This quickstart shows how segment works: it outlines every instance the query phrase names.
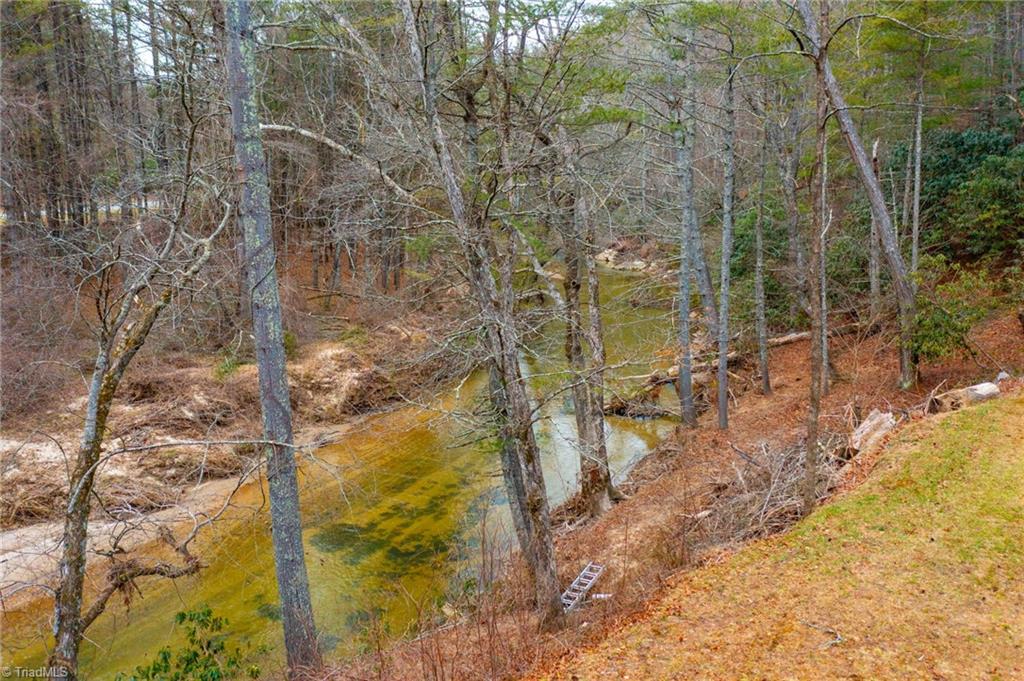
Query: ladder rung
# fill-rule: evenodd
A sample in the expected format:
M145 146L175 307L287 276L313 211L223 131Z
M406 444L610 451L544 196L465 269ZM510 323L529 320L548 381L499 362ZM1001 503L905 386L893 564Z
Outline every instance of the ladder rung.
M561 601L566 611L570 610L581 602L605 568L601 565L591 562L583 569L561 596Z

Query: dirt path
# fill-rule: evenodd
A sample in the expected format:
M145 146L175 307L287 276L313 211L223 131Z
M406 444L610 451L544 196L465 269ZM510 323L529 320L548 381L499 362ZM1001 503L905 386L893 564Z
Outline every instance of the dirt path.
M864 485L812 515L788 534L753 544L720 564L682 575L640 620L592 648L563 660L547 679L923 679L1024 678L1024 504L1024 398L1019 394L941 418L928 419L903 431Z

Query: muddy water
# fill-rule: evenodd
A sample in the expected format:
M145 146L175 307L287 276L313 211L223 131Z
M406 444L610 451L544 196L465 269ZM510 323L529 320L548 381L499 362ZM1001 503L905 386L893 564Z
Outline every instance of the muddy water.
M472 588L482 545L501 545L508 533L497 451L472 430L471 413L481 400L482 376L472 376L428 405L409 407L372 417L353 427L340 442L317 451L316 459L304 462L301 480L305 543L315 612L328 655L347 656L366 647L368 629L397 635L413 632L422 605L439 603L461 589ZM174 612L206 604L228 620L233 641L270 671L282 665L283 653L264 488L253 483L240 491L228 516L194 548L207 566L199 575L174 582L149 580L127 609L122 602L112 606L89 630L89 641L82 643L83 675L90 679L106 679L153 658L162 645L175 645ZM568 393L550 394L564 378L562 329L552 323L524 354L523 363L538 398L544 395L536 434L543 453L545 479L552 502L557 504L575 489L579 459L573 445L575 425ZM668 345L671 332L668 311L633 307L626 302L634 287L644 281L630 274L607 272L602 275L610 378L646 373L655 351ZM612 417L608 421L608 449L614 474L621 476L674 426L668 419L640 421ZM8 614L3 664L36 665L44 658L49 614L42 603L36 610Z

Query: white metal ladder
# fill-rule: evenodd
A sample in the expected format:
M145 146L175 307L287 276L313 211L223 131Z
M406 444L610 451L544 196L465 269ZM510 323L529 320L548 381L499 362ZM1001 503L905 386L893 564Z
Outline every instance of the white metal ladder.
M565 592L561 595L561 600L565 612L570 611L584 600L587 594L604 570L604 566L590 562L580 573Z

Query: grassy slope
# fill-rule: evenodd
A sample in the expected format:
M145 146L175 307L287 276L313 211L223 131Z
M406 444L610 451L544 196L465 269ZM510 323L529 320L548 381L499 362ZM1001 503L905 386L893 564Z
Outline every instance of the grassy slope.
M720 564L682 575L649 613L595 647L563 660L550 678L616 679L1024 679L1024 397L1019 394L939 418L922 421L902 431L865 483L841 499L822 508L785 535L751 545Z

